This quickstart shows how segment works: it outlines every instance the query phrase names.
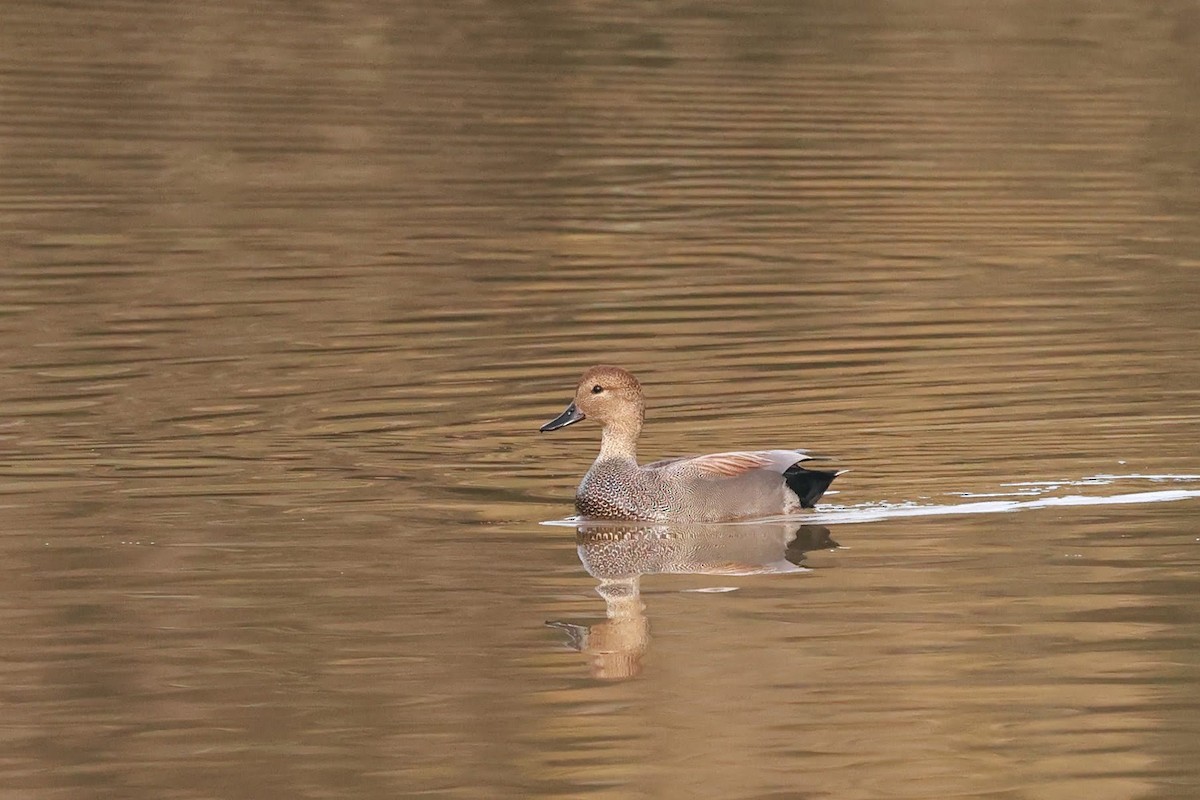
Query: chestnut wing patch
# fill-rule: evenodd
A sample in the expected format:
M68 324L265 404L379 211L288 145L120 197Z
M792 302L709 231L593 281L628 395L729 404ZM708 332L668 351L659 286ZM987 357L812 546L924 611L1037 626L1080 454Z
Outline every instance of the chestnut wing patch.
M744 474L757 469L765 469L782 474L794 464L813 458L805 452L798 450L766 450L762 451L736 451L681 458L666 459L645 465L645 469L661 469L675 467L696 471L703 475L713 477L731 477Z
M763 453L751 452L726 452L699 456L689 460L689 466L693 466L703 474L720 477L731 477L743 474L750 471L767 467L772 467L776 461Z

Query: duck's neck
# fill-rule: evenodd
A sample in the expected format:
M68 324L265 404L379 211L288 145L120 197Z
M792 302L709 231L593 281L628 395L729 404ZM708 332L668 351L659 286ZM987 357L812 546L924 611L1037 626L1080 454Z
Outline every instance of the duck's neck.
M600 452L597 460L627 460L636 463L636 446L641 427L641 421L637 419L637 423L609 423L603 428Z

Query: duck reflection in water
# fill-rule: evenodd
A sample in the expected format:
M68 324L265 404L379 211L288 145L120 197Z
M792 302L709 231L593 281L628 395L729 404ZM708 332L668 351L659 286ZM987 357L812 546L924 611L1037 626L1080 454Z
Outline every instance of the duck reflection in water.
M649 574L693 574L739 576L802 572L807 571L802 565L807 551L838 548L826 527L789 522L768 522L730 525L627 525L592 523L577 526L578 553L586 571L600 581L596 591L606 602L606 620L588 626L553 620L546 624L567 633L569 646L587 656L591 675L599 679L616 680L634 677L641 673L643 657L649 645L649 624L640 592L640 577Z

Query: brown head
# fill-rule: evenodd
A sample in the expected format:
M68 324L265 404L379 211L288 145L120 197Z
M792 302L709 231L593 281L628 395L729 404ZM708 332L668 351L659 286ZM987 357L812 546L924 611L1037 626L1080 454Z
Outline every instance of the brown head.
M562 414L540 428L543 432L556 430L587 418L599 422L604 428L606 445L611 441L627 442L631 450L640 432L644 416L644 398L640 384L632 374L620 367L600 365L589 368L582 376L573 401Z

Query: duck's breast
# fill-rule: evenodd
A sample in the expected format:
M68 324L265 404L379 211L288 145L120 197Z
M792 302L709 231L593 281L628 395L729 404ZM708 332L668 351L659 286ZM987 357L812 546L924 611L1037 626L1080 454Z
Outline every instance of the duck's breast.
M657 475L640 468L633 461L617 460L597 460L585 475L576 493L576 509L583 516L593 518L656 521L671 519L671 499L660 484Z

